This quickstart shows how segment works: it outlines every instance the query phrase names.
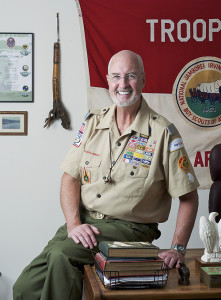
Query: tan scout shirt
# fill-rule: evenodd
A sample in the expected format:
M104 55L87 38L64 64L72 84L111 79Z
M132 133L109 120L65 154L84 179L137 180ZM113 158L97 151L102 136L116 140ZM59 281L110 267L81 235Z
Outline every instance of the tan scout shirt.
M128 129L120 136L115 120L115 105L105 109L93 111L82 126L72 148L68 153L61 166L63 170L82 182L81 191L81 198L86 209L95 211L121 219L141 223L165 222L168 218L171 205L171 197L175 198L192 191L199 186L181 139L180 135L172 123L151 110L143 98L142 103L135 119ZM108 175L112 163L111 178L111 183L105 183L105 179Z

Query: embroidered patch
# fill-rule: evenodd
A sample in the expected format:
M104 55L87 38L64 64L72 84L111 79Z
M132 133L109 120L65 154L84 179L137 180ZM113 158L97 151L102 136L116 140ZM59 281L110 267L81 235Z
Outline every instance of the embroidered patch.
M184 172L188 172L189 170L189 166L190 168L188 157L184 155L182 155L179 159L178 161L178 165L180 169Z
M85 127L85 123L82 123L82 125L77 135L74 140L73 145L77 147L78 147L80 146L82 142L83 134Z
M194 182L194 178L192 174L190 173L188 173L189 180L190 182Z
M83 175L83 182L86 183L90 183L91 180L90 171L86 170L84 166Z
M172 152L173 152L180 149L184 147L183 143L182 138L176 138L178 139L174 139L169 145L169 151Z
M130 164L136 167L140 166L144 168L149 169L151 164L154 152L155 151L156 141L150 139L145 135L140 135L139 137L136 136L132 136L128 142L123 157L123 162Z

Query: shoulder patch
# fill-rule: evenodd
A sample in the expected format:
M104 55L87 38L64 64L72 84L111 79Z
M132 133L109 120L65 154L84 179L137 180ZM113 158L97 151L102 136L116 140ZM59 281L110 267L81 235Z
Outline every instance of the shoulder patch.
M180 149L184 147L183 143L182 138L177 138L173 140L169 145L169 151L172 152L173 152Z
M82 123L82 125L77 135L74 140L73 144L75 147L79 147L81 145L84 131L85 127L85 123Z
M170 124L167 128L167 132L168 131L170 135L172 135L177 132L177 130L174 124Z

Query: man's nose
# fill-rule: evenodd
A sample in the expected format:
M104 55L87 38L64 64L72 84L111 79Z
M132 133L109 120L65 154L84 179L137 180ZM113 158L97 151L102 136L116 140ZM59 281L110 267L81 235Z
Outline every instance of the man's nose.
M121 76L119 80L119 85L122 86L127 86L128 84L128 79L126 77L122 76Z

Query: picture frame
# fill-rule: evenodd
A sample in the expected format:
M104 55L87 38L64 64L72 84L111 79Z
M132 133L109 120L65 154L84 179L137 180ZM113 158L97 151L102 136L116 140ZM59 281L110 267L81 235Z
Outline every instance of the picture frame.
M4 32L0 32L0 70L1 68L0 77L0 103L3 102L34 102L34 64L33 66L34 58L34 33L22 33Z
M27 127L28 123L27 121L28 115L27 111L0 111L0 135L27 135L28 129Z

